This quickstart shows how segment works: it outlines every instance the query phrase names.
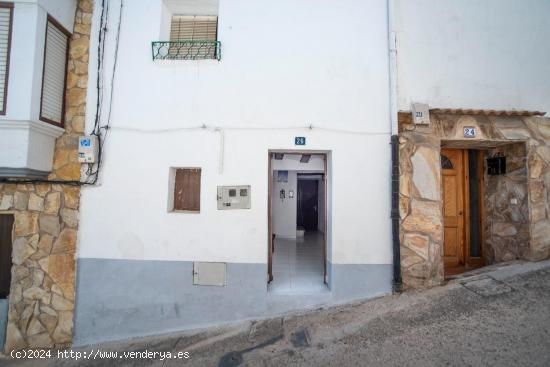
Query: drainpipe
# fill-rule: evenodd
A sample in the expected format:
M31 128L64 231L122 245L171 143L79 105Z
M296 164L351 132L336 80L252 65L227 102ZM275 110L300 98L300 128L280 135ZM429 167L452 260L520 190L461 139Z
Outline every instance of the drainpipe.
M399 200L399 139L398 135L392 135L391 139L392 151L392 172L391 195L392 196L391 203L392 207L391 211L392 231L393 259L393 292L400 292L402 283L401 275L400 254L400 231Z
M397 102L397 58L396 35L394 29L394 0L388 0L387 6L388 28L389 68L390 112L392 159L391 196L392 245L393 247L393 293L401 292L402 284L400 258L399 197L399 148L398 125Z
M394 0L388 0L387 16L388 18L388 36L389 58L389 83L390 97L389 95L391 130L391 134L398 134L398 128L397 85L397 56L396 33L394 29L394 12L395 14L394 5Z

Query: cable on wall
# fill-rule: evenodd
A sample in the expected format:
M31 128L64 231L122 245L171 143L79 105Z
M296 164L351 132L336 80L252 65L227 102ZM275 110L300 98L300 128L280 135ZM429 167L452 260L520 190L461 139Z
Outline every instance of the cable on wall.
M180 131L201 130L210 130L214 131L227 130L248 130L253 131L264 130L268 131L287 130L310 130L315 131L315 130L328 132L363 135L390 135L391 132L364 131L356 130L338 129L319 127L312 125L278 127L262 126L210 126L204 124L200 126L178 127L155 129L145 129L126 126L110 126L109 129L122 131L144 133L171 133Z

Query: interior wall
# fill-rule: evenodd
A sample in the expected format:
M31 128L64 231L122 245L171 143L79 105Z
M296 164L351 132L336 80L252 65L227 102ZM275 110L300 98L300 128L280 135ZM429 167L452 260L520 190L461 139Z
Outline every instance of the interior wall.
M297 200L296 202L297 192L297 171L288 171L288 182L278 182L278 171L273 171L273 177L272 210L273 232L276 236L295 238L296 234ZM280 195L280 189L285 189L285 198L281 200ZM294 191L294 197L290 199L289 194L290 190Z

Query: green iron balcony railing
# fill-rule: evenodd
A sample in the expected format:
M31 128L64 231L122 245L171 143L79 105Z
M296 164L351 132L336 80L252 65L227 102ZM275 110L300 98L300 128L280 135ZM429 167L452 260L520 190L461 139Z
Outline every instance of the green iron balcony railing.
M221 41L210 41L206 40L202 41L195 40L191 41L156 41L152 42L152 56L153 60L191 60L212 59L221 60Z

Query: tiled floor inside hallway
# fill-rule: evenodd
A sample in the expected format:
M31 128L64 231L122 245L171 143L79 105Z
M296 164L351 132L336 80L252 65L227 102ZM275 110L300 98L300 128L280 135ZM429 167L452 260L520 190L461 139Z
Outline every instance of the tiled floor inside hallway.
M303 238L275 238L275 247L273 255L273 280L269 285L269 292L273 294L316 294L328 292L328 288L324 283L323 242L323 233L318 231L313 232L307 232Z

